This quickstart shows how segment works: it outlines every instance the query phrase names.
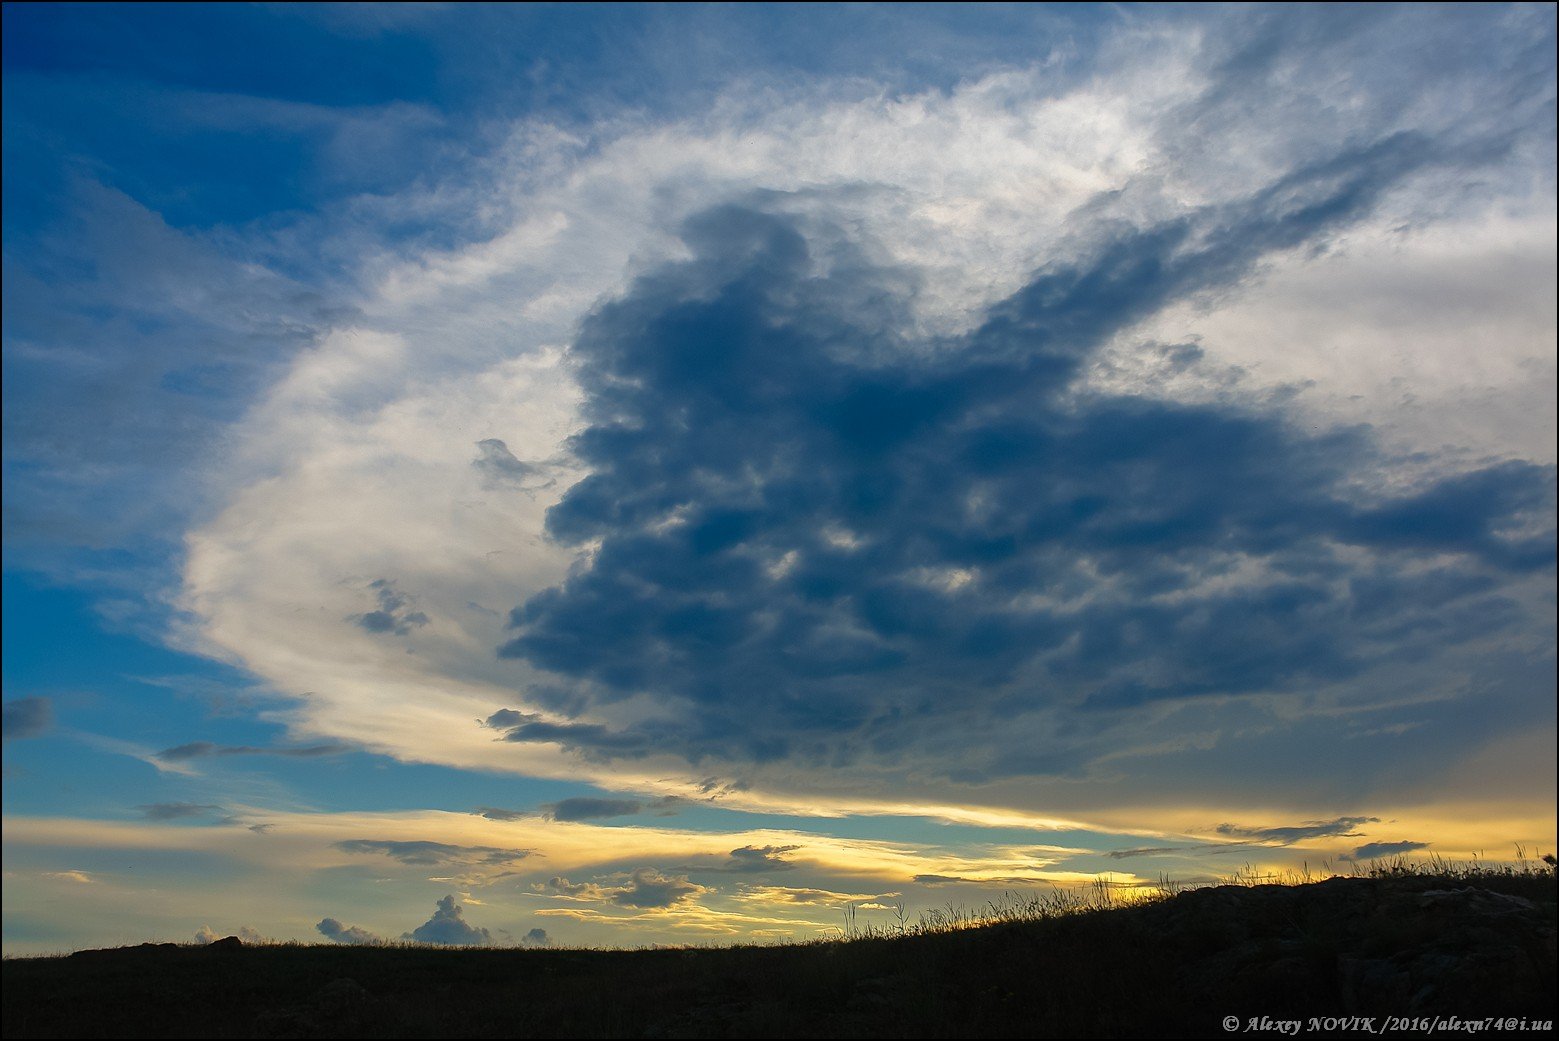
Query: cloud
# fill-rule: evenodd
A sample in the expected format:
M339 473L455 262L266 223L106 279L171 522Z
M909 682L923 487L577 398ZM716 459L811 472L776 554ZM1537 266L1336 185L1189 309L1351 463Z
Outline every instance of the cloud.
M642 727L633 731L614 731L601 725L549 721L540 714L502 708L487 718L483 724L490 728L505 731L503 740L518 743L559 743L590 758L633 757L651 754L660 748L658 728L653 726Z
M664 909L694 902L700 896L712 890L690 881L685 874L667 875L655 868L639 868L632 872L610 876L600 882L573 883L566 878L555 876L545 883L533 884L532 889L537 892L550 893L591 902L608 902L622 907L650 910Z
M711 890L688 880L685 875L665 875L652 868L642 868L634 871L626 883L610 894L611 902L620 906L638 909L663 909L691 902Z
M1107 851L1105 855L1112 859L1125 859L1138 857L1157 856L1181 851L1185 847L1141 847L1137 848Z
M784 858L783 854L802 849L800 845L789 845L779 846L767 845L762 847L746 846L731 851L729 858L722 870L741 873L751 873L790 870L796 866L794 862Z
M835 905L848 903L877 902L897 897L897 893L873 894L847 893L815 888L757 885L743 887L739 898L762 903L824 904Z
M522 945L529 947L550 947L553 943L552 939L544 928L536 927L527 931L522 938Z
M423 943L453 946L490 946L493 942L491 933L486 928L474 927L464 920L462 907L456 903L453 895L449 895L438 901L437 908L430 919L409 933L403 934L402 939Z
M601 885L594 883L574 883L562 876L553 876L544 883L533 883L531 889L536 892L551 893L568 897L595 901L607 898L607 890Z
M1357 830L1363 824L1379 823L1379 817L1340 817L1332 820L1309 821L1299 825L1261 828L1256 828L1227 823L1219 825L1216 830L1219 835L1284 845L1321 838L1354 836L1361 833Z
M1552 493L1551 420L1551 170L1547 27L1374 14L1347 21L1243 13L1111 27L1097 52L884 94L875 83L727 92L721 108L686 120L633 116L581 138L555 126L517 126L505 152L396 205L488 198L480 227L363 269L355 315L314 339L237 425L225 505L190 535L183 602L203 643L295 697L298 733L336 734L406 759L591 781L603 791L711 775L750 784L745 804L820 801L1083 809L1111 806L1123 786L1204 805L1241 775L1235 801L1320 818L1340 798L1416 782L1545 717L1531 681L1549 660ZM364 629L363 584L379 575L416 594L415 648ZM1413 723L1437 751L1429 757L1367 732ZM1313 769L1321 749L1342 749L1332 770Z
M515 821L522 820L536 816L538 811L530 810L515 810L492 807L479 807L472 812L487 819L499 821Z
M577 797L563 800L542 807L551 818L558 821L577 821L637 815L645 805L635 800L627 800L584 797Z
M430 623L427 615L420 611L410 610L410 598L396 589L393 582L385 579L377 579L369 584L370 589L375 590L379 606L376 610L353 616L351 620L368 632L407 635L412 629L422 627Z
M91 877L87 872L76 870L67 870L56 872L45 872L44 877L62 881L66 881L79 884L94 884L96 880Z
M268 944L274 941L247 925L242 926L234 933L226 933L214 931L204 924L193 936L193 943L200 945L207 945L230 936L236 936L243 944Z
M1345 862L1360 862L1395 856L1427 848L1430 844L1425 842L1408 841L1376 842L1364 844L1338 858Z
M534 855L534 850L501 848L484 846L465 846L427 841L375 840L353 839L335 843L334 848L351 854L376 854L386 856L405 864L415 866L495 866L511 864Z
M543 805L538 811L550 820L569 821L609 820L614 817L633 817L647 811L656 817L675 817L686 799L673 795L664 795L654 799L605 799L592 796L578 796ZM492 820L517 820L528 813L523 810L499 810L484 807L478 811Z
M167 821L200 816L223 810L221 806L212 804L198 804L186 802L144 804L138 807L147 821Z
M36 737L44 733L53 725L52 705L46 697L28 697L8 701L3 704L3 719L0 724L5 740Z
M478 442L479 457L472 464L483 476L484 484L489 487L501 487L505 485L529 489L548 487L552 482L546 479L547 472L545 467L523 462L514 456L502 439L489 438Z
M170 762L180 762L209 757L223 757L241 755L264 755L299 758L316 758L344 753L349 750L348 746L340 744L326 744L293 748L273 748L249 746L224 746L205 741L198 741L169 748L156 753L156 758Z
M665 796L650 800L618 799L591 797L574 797L543 805L536 810L512 810L490 807L480 807L475 812L489 819L507 821L519 820L539 815L560 822L573 822L606 819L637 815L647 812L658 817L674 816L679 812L685 800L676 796Z
M728 206L697 215L681 232L694 259L657 270L587 319L573 348L588 422L571 447L588 472L546 515L551 538L592 551L568 580L515 606L501 654L576 683L598 709L648 690L663 705L698 709L618 729L508 709L487 719L512 742L554 742L596 761L670 749L739 762L849 760L853 747L881 754L925 746L934 730L1066 709L1107 712L1201 697L1274 694L1348 680L1413 648L1445 648L1512 620L1495 589L1551 564L1552 468L1505 461L1400 491L1361 491L1363 480L1384 463L1364 429L1298 430L1280 412L1233 400L1192 404L1088 391L1079 384L1092 354L1135 321L1175 301L1237 284L1267 252L1298 246L1363 215L1396 180L1432 159L1425 142L1403 134L1306 164L1240 198L1144 227L1116 230L1079 260L1050 264L952 342L917 342L890 276L785 214ZM959 764L964 777L1076 772L1085 762L1021 744ZM1427 553L1444 562L1421 571L1402 564ZM1448 595L1426 602L1424 584L1442 584Z
M1053 880L1037 876L987 876L971 877L927 873L914 875L911 880L917 884L933 887L956 884L978 885L987 887L1002 886L1034 886L1044 884Z
M309 340L343 314L320 278L312 287L269 269L231 241L194 227L176 228L152 207L115 188L78 174L64 174L42 190L54 196L46 220L8 225L4 302L7 319L4 394L8 548L51 575L78 582L85 567L99 581L142 601L160 553L173 553L192 514L213 501L212 449L223 429ZM55 85L12 92L40 98L55 95ZM105 549L123 554L111 563Z
M347 926L336 919L327 917L321 920L316 926L317 931L333 942L349 945L381 945L387 942L385 939L369 931L356 926Z

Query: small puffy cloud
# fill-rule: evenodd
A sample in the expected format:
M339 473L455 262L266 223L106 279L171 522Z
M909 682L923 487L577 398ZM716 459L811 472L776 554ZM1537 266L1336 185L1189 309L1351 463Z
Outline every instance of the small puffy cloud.
M422 943L452 946L492 945L493 940L489 929L472 926L464 920L462 907L456 903L453 895L448 895L437 902L437 908L430 919L409 933L403 934L402 939Z
M405 635L413 629L427 625L429 621L427 615L420 611L411 609L410 597L396 589L394 583L387 579L379 579L369 584L369 588L375 591L379 609L353 616L349 619L369 632Z
M270 938L266 937L258 931L247 925L240 927L236 932L228 933L215 931L204 925L193 935L193 942L200 945L206 945L229 936L235 936L242 942L246 944L261 944L273 942Z
M1400 841L1396 842L1375 842L1363 844L1338 859L1347 862L1359 862L1400 855L1427 848L1429 843L1413 841Z
M219 812L223 808L214 804L198 804L187 802L169 802L165 803L143 804L137 807L143 814L144 819L152 821L167 821L202 816L214 812Z
M534 850L475 846L464 846L426 841L376 840L344 840L334 844L336 849L352 854L377 854L387 856L404 864L415 866L499 866L513 863L533 855Z
M348 926L336 919L328 917L321 920L316 926L317 931L331 941L347 945L379 945L385 943L385 939L370 931L356 926Z
M1261 828L1250 827L1229 823L1220 824L1216 829L1217 833L1224 836L1280 845L1289 845L1303 841L1331 837L1348 837L1360 834L1357 830L1361 825L1380 822L1378 817L1339 817L1331 820L1307 821L1298 825Z
M37 737L49 729L53 721L52 705L46 697L26 697L3 703L3 739L7 740Z
M553 943L552 939L545 929L537 927L526 932L522 938L522 944L531 947L550 947Z
M265 755L296 758L315 758L338 754L348 750L347 746L335 743L293 748L271 748L252 746L225 746L206 741L197 741L169 748L156 753L156 758L168 762L182 762L201 758L246 755Z

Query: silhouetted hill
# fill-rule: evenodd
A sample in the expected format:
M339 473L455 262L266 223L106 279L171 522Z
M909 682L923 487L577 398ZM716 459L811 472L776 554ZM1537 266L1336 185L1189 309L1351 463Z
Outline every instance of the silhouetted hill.
M152 945L3 963L5 1037L1050 1037L1224 1037L1226 1017L1235 1017L1243 1034L1253 1019L1301 1020L1309 1037L1349 1033L1335 1018L1372 1017L1377 1034L1388 1017L1526 1020L1530 1028L1481 1033L1528 1034L1536 1021L1554 1019L1556 995L1556 901L1552 872L1481 877L1417 875L1335 879L1303 885L1222 886L1191 891L1149 903L957 930L791 946L623 951L242 945L234 938L204 947ZM1410 1024L1398 1036L1431 1034Z

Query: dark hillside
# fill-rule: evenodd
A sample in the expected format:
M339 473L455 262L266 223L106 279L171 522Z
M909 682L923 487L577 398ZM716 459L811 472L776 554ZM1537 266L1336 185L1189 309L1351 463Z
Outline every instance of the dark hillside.
M1225 1018L1279 1020L1372 1017L1377 1034L1388 1017L1490 1018L1528 1023L1555 1018L1555 881L1551 872L1483 877L1414 875L1337 879L1302 885L1223 886L1186 892L1154 903L962 930L792 946L628 951L550 950L450 950L406 947L242 946L234 939L202 947L150 945L4 963L4 1032L7 1038L34 1037L1141 1037L1223 1036ZM1337 1024L1318 1023L1309 1036L1347 1033ZM1432 1031L1408 1027L1400 1035L1423 1037Z

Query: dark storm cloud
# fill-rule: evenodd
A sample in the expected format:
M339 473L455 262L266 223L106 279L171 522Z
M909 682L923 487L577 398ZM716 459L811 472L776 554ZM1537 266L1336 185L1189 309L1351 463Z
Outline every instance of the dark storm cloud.
M212 804L197 804L186 802L171 802L167 803L142 804L136 808L142 811L144 819L154 821L167 821L202 816L209 813L221 811L222 807Z
M694 259L653 272L587 319L573 349L588 425L570 444L589 472L546 516L551 538L595 551L567 581L518 605L502 653L576 682L585 699L565 712L645 693L694 707L682 720L613 728L505 709L486 720L510 742L556 742L595 760L663 751L744 761L840 762L864 750L885 759L953 730L966 735L1041 711L1072 711L1080 732L1142 704L1306 689L1498 629L1517 615L1502 585L1552 565L1553 468L1507 461L1397 492L1368 493L1385 460L1364 428L1308 432L1291 425L1272 402L1190 404L1085 390L1078 380L1103 343L1163 307L1237 284L1270 252L1315 243L1360 217L1400 178L1446 158L1412 135L1397 135L1301 166L1245 198L1144 227L1113 227L1080 259L1043 268L966 335L933 343L916 340L901 286L787 216L730 206L701 214L683 232ZM1075 736L1054 744L965 741L958 778L1077 773L1092 755Z
M405 635L413 629L427 625L430 619L422 612L410 609L410 598L396 589L394 583L386 579L379 579L369 584L369 588L375 591L379 609L353 616L349 619L370 632Z
M521 941L523 945L531 947L551 947L553 940L544 928L537 927L529 930L524 934Z
M411 932L402 935L402 939L422 943L453 946L492 945L492 936L488 929L472 926L464 920L462 907L456 903L452 894L438 901L437 909L429 920Z
M252 746L224 746L204 741L198 741L166 749L156 753L156 758L171 762L178 762L209 757L222 757L244 755L266 755L297 758L315 758L339 754L349 750L346 745L330 744L292 748L272 748Z
M1361 833L1357 830L1363 824L1379 823L1379 817L1340 817L1332 820L1305 822L1299 825L1261 828L1256 828L1227 823L1219 825L1216 829L1218 834L1231 837L1284 845L1320 838L1354 836Z
M335 848L347 853L384 855L408 865L421 866L475 865L504 865L524 859L534 854L533 850L456 845L427 841L366 840L345 840L334 844Z
M1347 862L1358 862L1404 854L1427 848L1429 844L1424 842L1408 841L1380 842L1363 844L1347 854L1343 855L1340 859Z
M53 722L52 705L46 697L26 697L3 703L3 715L0 719L0 729L5 740L36 737L47 731Z
M315 928L323 935L334 942L349 945L380 945L386 942L385 939L367 930L354 926L348 926L336 919L327 917L322 919Z

